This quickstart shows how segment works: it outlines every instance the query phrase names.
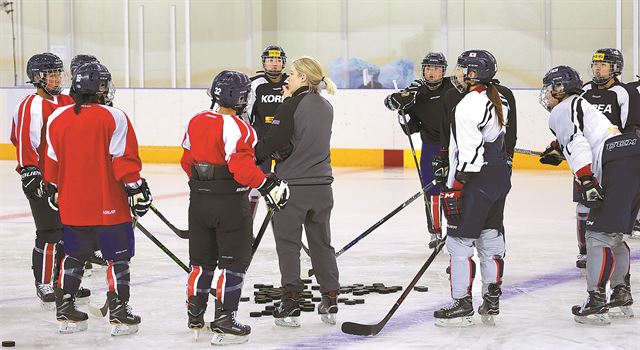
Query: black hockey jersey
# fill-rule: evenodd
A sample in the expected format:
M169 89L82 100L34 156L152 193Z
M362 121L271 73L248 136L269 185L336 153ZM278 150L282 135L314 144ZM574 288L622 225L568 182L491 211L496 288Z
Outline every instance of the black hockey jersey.
M425 85L421 86L418 90L415 103L407 112L410 118L408 123L409 133L414 133L419 131L423 143L434 144L439 144L441 135L441 127L442 121L445 116L445 111L443 102L445 92L453 87L448 77L445 77L441 85L435 90L431 90Z
M246 111L248 120L255 130L259 139L265 135L267 126L271 124L278 108L283 100L282 90L283 86L287 84L288 75L283 73L280 81L274 84L264 73L251 78L251 91Z
M637 106L637 98L633 96L634 92L631 88L631 86L627 86L616 79L612 86L607 89L599 89L595 83L591 82L586 83L583 87L584 92L581 96L607 117L611 123L617 126L623 132L633 130L632 126L638 122L638 113L640 106ZM637 95L637 91L634 93Z

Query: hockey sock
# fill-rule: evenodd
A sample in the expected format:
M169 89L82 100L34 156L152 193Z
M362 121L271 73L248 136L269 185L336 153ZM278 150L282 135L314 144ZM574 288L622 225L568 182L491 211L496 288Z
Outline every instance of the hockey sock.
M583 255L587 255L586 240L585 236L586 232L586 222L589 214L588 207L585 213L578 205L576 216L576 223L578 246L579 250L579 254Z
M106 275L108 286L108 292L114 292L118 294L118 299L124 302L128 302L130 297L130 276L129 261L126 260L120 261L107 260L107 271Z
M597 246L593 247L589 247L587 255L587 290L591 291L602 288L605 288L613 270L615 265L615 259L611 248L604 246Z
M54 278L54 274L56 251L56 243L45 242L38 237L35 242L35 246L32 253L32 266L35 279L38 283L48 284L51 283Z
M626 242L624 241L611 248L616 262L610 277L611 285L612 288L618 285L625 283L624 278L629 274L630 270L630 249Z
M441 234L441 215L439 195L432 195L429 196L431 211L431 216L433 220L433 228L429 230L431 233L435 233ZM431 230L435 231L436 232L431 232Z
M55 262L53 281L53 285L56 286L58 283L58 281L60 273L60 267L62 263L62 259L63 259L65 255L64 252L64 244L61 240L60 242L56 243L56 250L54 258Z
M472 295L472 287L476 272L476 265L474 261L471 257L457 256L451 256L450 259L451 273L451 277L450 281L451 285L451 294L454 299L460 299L468 295Z
M64 291L64 294L68 294L75 295L78 290L82 280L84 271L84 262L77 259L68 255L65 255L61 263L60 269L60 273L57 286Z
M482 285L482 295L487 293L489 284L493 283L501 286L504 269L504 261L501 255L495 255L487 258L482 258L480 263L481 267Z
M257 212L257 208L260 200L260 194L257 190L253 189L250 192L249 197L250 209L252 214L252 218L256 219L255 218Z
M214 271L205 269L201 266L197 265L191 265L191 270L188 276L187 291L187 297L195 296L196 295L204 297L204 301L205 305L208 298L209 292L210 292L214 274Z
M222 302L224 310L233 311L237 311L244 279L246 269L242 269L242 271L232 271L231 268L217 268L214 277L215 282L216 294L217 299ZM236 268L233 270L241 270Z

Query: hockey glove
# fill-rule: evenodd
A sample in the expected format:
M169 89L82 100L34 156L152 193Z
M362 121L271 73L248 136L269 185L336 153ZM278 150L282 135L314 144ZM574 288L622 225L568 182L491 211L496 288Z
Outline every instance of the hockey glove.
M561 148L557 140L554 140L545 150L542 154L540 160L539 158L540 163L550 165L557 166L561 163L564 158Z
M401 92L394 93L388 96L385 100L385 106L389 109L393 111L398 110L407 110L411 108L415 104L415 100L417 93L416 91L405 91Z
M277 161L277 162L282 161L286 159L290 156L293 151L293 144L289 143L281 149L271 154L271 158Z
M58 198L58 191L57 186L52 184L48 184L47 189L47 200L50 207L55 211L59 211Z
M442 186L446 186L448 178L449 172L449 164L448 149L443 148L432 158L432 166L436 183Z
M267 174L264 182L258 189L265 199L266 202L269 207L277 211L284 208L289 198L289 193L288 184L284 181L278 179L276 175L272 173Z
M151 205L153 200L152 196L145 179L142 179L136 182L125 184L125 190L127 194L128 198L128 202L131 209L132 213L135 217L141 217L145 215L149 209Z
M589 208L597 208L601 207L604 196L604 191L591 171L590 165L586 165L586 166L577 171L576 174L578 181L577 185L583 204Z
M20 173L22 184L22 188L25 195L30 199L35 200L40 199L44 197L44 184L41 171L38 167L34 166L25 166L20 169Z
M426 80L422 79L416 79L404 90L407 91L415 91L417 92L421 89L428 86Z
M462 215L462 201L463 185L460 181L455 180L452 188L442 191L440 194L441 205L443 209L443 212L449 224L453 226L457 226L461 223Z

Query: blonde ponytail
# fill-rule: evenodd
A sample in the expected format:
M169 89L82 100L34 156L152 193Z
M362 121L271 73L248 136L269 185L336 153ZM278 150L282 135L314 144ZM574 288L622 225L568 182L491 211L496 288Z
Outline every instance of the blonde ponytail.
M319 61L314 58L308 56L304 56L293 61L292 64L298 72L306 75L308 82L310 92L320 92L321 84L324 83L329 94L335 94L337 88L334 82L328 77L324 75L322 67Z

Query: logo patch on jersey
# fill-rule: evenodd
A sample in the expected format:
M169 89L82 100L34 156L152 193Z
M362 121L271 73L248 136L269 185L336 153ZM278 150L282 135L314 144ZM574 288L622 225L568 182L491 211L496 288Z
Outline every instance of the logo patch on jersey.
M592 60L595 61L603 61L605 56L605 54L603 53L594 53Z
M281 51L279 50L269 50L268 52L268 56L271 57L281 57Z
M283 99L283 96L281 95L262 95L261 98L261 102L264 103L282 103Z
M274 116L265 116L264 120L265 124L272 124L273 120L274 120Z
M114 209L112 210L105 210L103 211L103 215L111 215L116 213L116 210Z
M618 148L632 146L636 145L637 141L637 139L633 138L635 139L630 139L617 141L605 144L607 151L610 151L614 149L614 148Z
M596 109L603 113L612 113L612 106L609 104L593 104L594 107L596 107Z

